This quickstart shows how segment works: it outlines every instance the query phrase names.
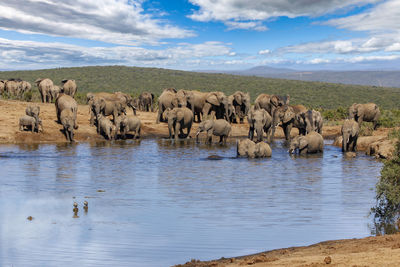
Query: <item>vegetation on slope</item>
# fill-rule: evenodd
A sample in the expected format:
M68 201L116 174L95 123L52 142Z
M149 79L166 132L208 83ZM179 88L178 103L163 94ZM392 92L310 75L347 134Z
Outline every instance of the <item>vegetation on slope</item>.
M78 85L79 99L84 99L84 95L88 92L109 91L121 91L136 95L143 91L150 91L159 95L164 88L173 87L177 89L212 91L218 90L230 95L238 90L250 92L253 101L259 93L280 94L290 94L292 104L303 104L311 108L334 109L341 107L347 107L356 102L360 103L375 102L383 109L400 109L400 88L384 88L380 87L351 85L299 81L246 76L240 76L224 74L212 74L180 71L163 69L116 66L95 66L93 67L82 67L27 71L16 71L0 72L0 79L19 78L32 82L34 100L37 94L37 88L33 82L38 78L51 78L58 86L64 78L75 79Z

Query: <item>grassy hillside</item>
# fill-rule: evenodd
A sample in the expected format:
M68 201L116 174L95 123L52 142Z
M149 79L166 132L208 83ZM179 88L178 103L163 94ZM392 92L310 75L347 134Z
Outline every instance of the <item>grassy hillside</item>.
M172 87L179 89L210 91L219 90L231 94L237 90L250 92L253 101L259 93L282 94L290 94L292 104L303 104L315 108L334 109L338 107L346 107L355 102L375 102L384 109L400 109L400 88L384 88L380 87L337 84L317 82L308 82L247 76L240 76L224 74L211 74L179 71L163 69L114 66L96 66L94 67L64 68L32 71L16 71L0 72L0 79L19 78L32 82L33 91L38 91L33 82L39 77L52 79L56 84L60 85L61 80L68 78L76 80L81 97L89 91L122 91L137 95L143 91L150 91L158 95L162 92L163 88Z

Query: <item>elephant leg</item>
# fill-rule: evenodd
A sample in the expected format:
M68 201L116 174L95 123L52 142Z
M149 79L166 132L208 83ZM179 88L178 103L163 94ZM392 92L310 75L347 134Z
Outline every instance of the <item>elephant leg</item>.
M290 125L283 125L283 127L285 135L285 139L289 141L290 141L291 137L290 134L292 127L292 125L288 124Z
M270 131L269 129L269 134L267 139L269 140L268 143L271 143L272 142L274 138L275 130L276 126L271 126Z
M187 129L187 133L186 138L190 138L189 137L192 125L190 122Z
M211 129L207 131L207 140L206 138L207 141L205 142L211 144L212 142L212 135L213 137L212 129Z
M181 125L178 121L175 126L175 140L178 140L179 136L179 135L178 133L182 131L181 126Z
M249 126L251 127L249 129L248 138L251 140L253 140L254 134L254 127Z

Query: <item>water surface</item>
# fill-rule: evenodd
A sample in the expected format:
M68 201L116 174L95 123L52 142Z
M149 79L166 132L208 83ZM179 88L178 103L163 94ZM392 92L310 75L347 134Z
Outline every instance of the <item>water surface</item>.
M368 213L374 202L374 189L381 167L381 163L360 153L356 159L344 159L338 147L326 146L324 154L305 157L294 157L289 155L282 142L278 141L273 146L273 156L269 159L235 159L235 144L206 146L187 141L175 143L168 140L143 140L122 142L67 145L0 145L0 266L166 266L185 262L193 258L204 260L248 254L277 248L310 244L326 240L369 236ZM72 210L74 200L79 204L78 218L74 218ZM206 160L209 155L220 155L223 160ZM84 212L82 204L85 200L89 202L88 214ZM31 221L27 220L28 215L35 218Z

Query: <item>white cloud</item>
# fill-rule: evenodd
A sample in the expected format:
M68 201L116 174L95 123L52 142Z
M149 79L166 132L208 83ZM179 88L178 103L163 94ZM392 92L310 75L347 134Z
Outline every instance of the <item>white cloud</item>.
M260 31L265 31L269 29L266 26L262 25L262 23L258 21L236 22L238 21L227 21L224 23L228 26L228 30L239 29L251 30Z
M234 52L226 44L219 42L208 42L197 44L181 43L174 47L160 50L121 46L113 47L86 47L75 45L71 45L60 43L49 43L29 41L19 41L4 39L0 38L0 53L2 60L0 63L0 69L8 69L11 65L15 69L31 69L91 65L106 65L115 64L156 67L157 66L188 68L187 62L199 60L204 63L206 58L232 56Z
M332 61L328 59L318 58L314 58L316 59L309 60L308 63L311 64L324 64L329 63Z
M6 30L12 30L24 33L46 34L47 35L80 38L101 41L109 43L134 45L141 43L148 43L153 44L161 39L172 38L182 38L193 36L193 32L169 24L165 21L156 19L145 13L141 5L142 0L66 0L62 1L52 0L30 0L20 1L0 0L0 28Z
M203 22L214 21L223 21L230 29L237 28L241 29L264 30L268 29L260 23L275 17L285 16L292 18L302 16L319 16L346 8L350 8L358 5L362 5L379 2L381 0L349 0L345 1L339 0L332 0L328 1L322 0L298 0L294 1L290 0L259 0L255 1L243 0L188 0L194 5L200 8L188 17L194 20ZM251 22L256 22L259 26L251 27Z
M271 51L268 49L264 49L266 50L261 50L257 53L260 55L266 55L271 54Z

